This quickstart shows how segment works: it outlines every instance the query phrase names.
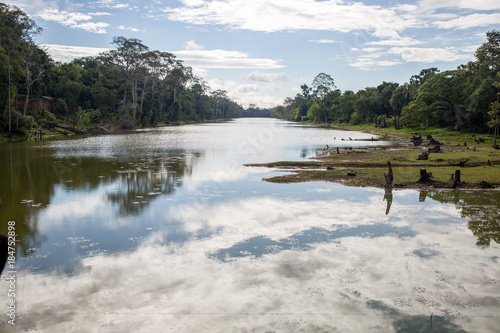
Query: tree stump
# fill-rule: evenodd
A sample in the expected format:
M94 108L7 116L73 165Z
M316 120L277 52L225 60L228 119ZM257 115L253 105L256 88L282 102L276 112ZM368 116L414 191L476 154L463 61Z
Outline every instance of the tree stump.
M419 183L427 183L431 182L430 177L429 179L429 175L426 170L427 169L420 169L420 176L418 182Z
M417 160L428 160L428 152L423 152L422 154L418 156Z
M393 175L392 166L390 162L390 161L387 162L388 166L388 174L385 174L384 172L385 184L385 188L387 189L391 189L393 186Z
M460 183L461 181L461 172L460 170L456 170L455 173L455 178L454 176L455 182L456 183Z

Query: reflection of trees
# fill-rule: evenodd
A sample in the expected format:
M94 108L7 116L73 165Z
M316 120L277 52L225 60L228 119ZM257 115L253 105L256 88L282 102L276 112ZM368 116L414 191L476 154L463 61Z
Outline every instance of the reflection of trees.
M39 208L50 204L58 186L68 191L80 190L89 191L103 184L109 184L118 181L125 186L120 186L119 191L109 195L109 199L120 206L120 213L129 214L137 213L145 204L135 204L136 201L142 201L136 197L158 194L171 194L177 187L181 186L183 177L191 174L194 163L202 155L198 153L187 154L182 151L178 151L172 156L166 155L157 159L141 160L136 163L127 163L90 157L78 158L71 157L55 160L53 151L44 147L28 143L0 145L0 197L2 201L0 208L0 232L6 233L8 228L8 221L15 221L18 244L18 253L22 256L26 256L31 248L39 248L45 240L45 236L39 235L38 214Z
M25 256L30 248L37 248L44 241L45 237L39 235L38 228L38 220L33 214L38 204L48 204L53 193L53 180L51 177L52 172L50 164L44 163L42 151L32 151L25 145L14 146L11 144L2 144L0 148L0 196L2 203L0 210L0 231L6 233L8 228L8 221L16 221L15 228L17 236L19 254ZM40 163L33 162L40 159Z
M120 208L120 214L138 214L148 202L147 197L155 196L161 194L171 195L176 189L182 185L182 179L186 176L191 175L194 161L194 158L201 156L200 154L186 156L184 155L170 158L165 161L159 161L147 163L139 163L132 166L132 168L115 170L121 186L117 192L108 194L108 199L112 202L118 204Z
M468 225L469 230L477 237L477 246L488 247L492 240L500 244L500 191L428 191L425 195L437 201L444 203L453 203L461 212L461 217L469 220Z

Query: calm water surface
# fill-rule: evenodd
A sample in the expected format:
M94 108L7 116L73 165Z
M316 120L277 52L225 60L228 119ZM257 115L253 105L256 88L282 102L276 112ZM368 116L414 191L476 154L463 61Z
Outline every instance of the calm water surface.
M7 323L8 280L2 275L0 294L5 301L0 309L0 332L38 331L43 332L313 332L497 332L500 314L500 191L393 191L392 203L382 189L351 188L329 183L271 184L261 180L284 171L242 166L247 163L305 159L326 154L326 146L343 148L386 145L380 141L361 141L373 138L371 134L321 129L267 119L241 119L224 123L191 125L138 131L130 134L0 145L0 228L6 233L8 221L14 221L18 236L16 290L16 327Z

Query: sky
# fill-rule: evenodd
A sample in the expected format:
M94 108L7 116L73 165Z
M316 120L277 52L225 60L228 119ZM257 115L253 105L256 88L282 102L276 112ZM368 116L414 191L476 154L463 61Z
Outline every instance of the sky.
M355 91L379 85L384 81L402 84L425 68L436 67L441 71L453 69L474 59L475 50L486 41L486 31L500 30L500 0L452 0L388 1L362 0L358 1L326 0L106 0L87 1L67 0L16 0L4 2L19 7L33 19L44 30L35 42L46 48L54 60L64 62L83 56L93 56L112 48L112 37L137 38L151 49L171 52L197 75L207 81L211 90L224 89L230 98L246 108L251 104L264 108L281 105L286 97L294 97L299 91L302 84L310 85L318 73L326 73L333 78L338 89Z

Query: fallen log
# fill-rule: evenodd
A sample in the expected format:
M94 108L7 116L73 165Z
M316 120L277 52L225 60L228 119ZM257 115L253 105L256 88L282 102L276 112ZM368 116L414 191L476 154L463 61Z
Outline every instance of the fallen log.
M76 134L85 134L85 131L82 131L73 127L61 124L58 124L54 126L57 127L58 127L72 132Z

